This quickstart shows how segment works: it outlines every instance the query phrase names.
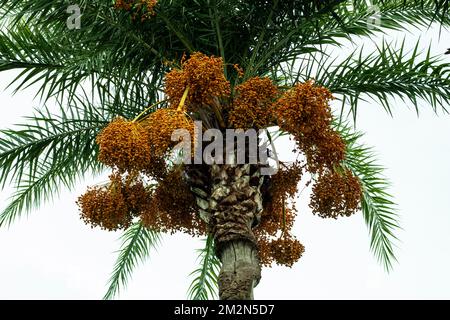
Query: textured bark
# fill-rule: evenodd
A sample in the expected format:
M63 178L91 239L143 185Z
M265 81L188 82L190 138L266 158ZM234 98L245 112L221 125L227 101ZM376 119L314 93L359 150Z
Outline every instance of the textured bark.
M200 215L209 227L209 231L214 236L216 253L222 263L222 267L219 277L219 295L221 299L253 299L253 288L258 284L261 274L261 270L255 237L252 230L259 222L262 209L261 185L264 179L260 174L257 166L247 164L245 165L214 165L206 167L202 166L193 167L187 170L188 180L197 199L197 203L201 209Z
M219 276L219 295L221 300L253 300L253 288L258 284L261 277L261 269L257 251L254 245L247 241L229 241L223 248L221 255L222 267Z
M212 187L209 202L209 208L211 213L210 222L216 243L218 253L220 257L221 246L229 241L238 240L245 240L256 244L255 238L252 232L252 227L258 223L262 209L262 205L260 189L261 182L259 172L255 172L253 176L250 175L250 165L240 165L236 166L228 165L212 165L211 169Z

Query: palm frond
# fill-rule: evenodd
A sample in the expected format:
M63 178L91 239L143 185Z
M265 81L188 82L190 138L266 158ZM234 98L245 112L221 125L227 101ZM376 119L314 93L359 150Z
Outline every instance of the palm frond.
M140 223L135 223L128 229L125 232L120 239L122 243L114 267L112 274L108 282L108 289L103 299L113 299L127 284L135 268L142 262L149 257L150 251L151 249L156 247L160 242L161 238L160 234L146 228Z
M10 225L16 220L22 216L39 207L43 202L55 199L59 194L63 187L69 189L73 188L77 182L83 179L88 171L94 174L99 172L99 166L94 163L87 163L74 159L67 158L66 160L55 162L43 160L38 160L35 164L33 171L23 173L7 206L0 214L0 227Z
M9 181L20 181L27 170L36 168L39 160L43 160L56 166L57 163L62 163L65 159L82 160L87 163L95 160L97 152L94 141L96 135L101 128L105 125L105 121L78 121L74 119L68 119L65 114L60 118L42 112L38 112L35 117L30 117L31 123L19 125L14 129L4 130L0 131L3 136L0 142L0 181L3 186Z
M442 61L440 57L431 57L431 45L425 54L419 51L420 39L409 53L405 48L404 40L399 46L385 42L368 55L364 55L364 48L353 52L346 58L339 62L330 55L311 55L303 59L299 59L297 65L285 67L282 73L286 81L302 81L312 78L322 85L328 88L350 106L350 111L356 118L358 101L370 98L380 103L383 108L392 115L392 104L397 97L408 103L419 113L420 105L424 102L432 107L436 113L440 107L443 112L448 112L447 108L450 102L450 63Z
M328 44L336 47L340 47L344 38L353 41L355 37L368 37L386 33L391 30L403 30L408 27L423 28L428 27L432 22L439 21L443 27L450 26L450 15L448 15L448 7L443 6L440 1L434 1L412 0L372 1L370 6L365 0L359 1L330 1L324 10L311 10L301 17L293 17L291 13L279 12L275 21L277 27L266 26L267 36L260 39L251 46L257 48L263 45L265 50L256 58L248 62L255 64L249 66L259 74L265 74L285 63L289 64L295 59L312 52L323 54L322 47ZM264 16L268 15L270 11L268 7ZM258 55L254 50L251 55ZM292 20L285 20L288 16Z
M388 113L392 113L391 108L392 98L398 97L404 100L409 101L418 114L421 100L430 105L435 112L440 106L444 112L448 112L447 107L450 101L450 63L443 62L440 58L431 56L431 46L429 47L425 57L421 57L419 50L420 39L411 53L406 52L404 40L398 48L385 42L372 54L366 57L362 57L362 51L355 56L348 59L331 72L325 72L320 79L334 92L339 93L348 97L353 97L355 101L362 95L366 95L379 101ZM356 106L352 105L352 113L356 116Z
M141 98L143 103L157 99L156 95L161 85L161 62L162 58L154 59L154 54L148 54L148 44L142 40L130 29L119 23L111 10L104 12L98 9L103 7L98 5L93 8L87 7L83 15L83 20L86 24L85 32L75 33L69 31L65 25L60 26L61 18L56 19L57 26L53 26L36 18L27 23L20 20L9 24L4 31L0 32L0 71L16 69L21 72L11 83L16 91L35 84L40 86L35 95L46 101L52 97L56 97L62 103L65 97L69 104L80 88L91 85L93 93L99 93L100 98L107 94L114 93L124 99L135 98Z
M22 211L27 211L38 206L41 200L52 199L62 187L71 188L76 181L87 173L96 173L103 168L97 160L98 147L95 142L95 137L99 131L107 122L102 113L96 110L86 103L83 107L74 107L66 111L62 108L59 114L52 114L48 108L36 112L34 116L28 118L28 123L17 125L15 129L0 130L0 184L3 189L8 182L16 185L17 190L13 196L10 203L0 215L0 225L8 225L14 220L19 217Z
M395 243L398 239L395 235L396 230L400 228L398 220L398 216L395 203L393 201L393 197L388 193L389 183L383 175L384 168L377 164L373 150L362 145L359 141L363 134L352 132L351 127L342 123L335 123L335 128L341 135L347 144L346 158L343 165L354 173L360 179L363 191L362 204L362 213L365 221L370 233L370 246L378 261L384 266L387 271L391 271L393 262L396 261L394 250Z
M212 236L208 236L204 241L205 243L205 247L198 250L199 252L198 260L200 261L200 265L198 269L195 270L189 275L194 277L188 291L188 298L194 300L206 300L217 297L218 288L217 287L217 281L221 266L221 264L214 251L214 245Z
M448 7L441 2L449 2L447 0L373 0L369 2L364 0L354 0L352 1L346 1L336 8L335 12L339 19L328 20L328 23L320 23L321 29L320 35L335 38L345 38L351 40L355 36L359 36L368 37L389 32L391 30L403 30L406 28L427 28L434 22L438 22L444 27L450 26L450 17L448 14Z
M400 13L399 22L406 22L411 25L428 26L433 22L437 22L443 25L449 25L450 21L449 12L449 0L387 0L389 1L381 0L372 0L372 5L378 6L383 16L385 11L386 13L390 11L395 14L396 12ZM406 17L406 19L402 21L401 16ZM363 0L359 0L358 2L363 2Z

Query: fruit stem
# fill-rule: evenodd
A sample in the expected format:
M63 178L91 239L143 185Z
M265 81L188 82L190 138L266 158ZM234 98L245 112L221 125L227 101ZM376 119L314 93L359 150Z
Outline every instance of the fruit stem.
M157 103L151 105L148 107L135 118L134 119L132 122L135 122L139 120L147 111L160 104L167 101L168 100L161 100L163 101L155 102Z
M219 122L219 124L221 127L222 128L226 128L226 125L223 118L221 113L219 109L220 105L217 98L216 97L213 101L212 108L215 115Z
M184 106L186 100L189 92L189 86L187 86L180 101L179 105L177 109L177 111L181 111Z
M282 222L283 224L282 228L283 227L281 236L283 236L286 230L286 211L285 198L283 195L282 200L282 207L283 205L282 212L282 216L283 214L282 220L283 218Z

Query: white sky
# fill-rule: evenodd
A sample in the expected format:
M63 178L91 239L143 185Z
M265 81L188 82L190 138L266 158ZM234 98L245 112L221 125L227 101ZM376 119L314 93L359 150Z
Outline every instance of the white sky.
M389 274L377 263L369 249L368 231L360 214L335 221L323 220L312 215L308 206L309 198L307 192L301 195L298 202L299 213L294 232L306 247L306 253L293 268L275 267L263 270L261 283L255 290L255 298L263 299L450 299L450 293L450 168L450 117L444 114L435 115L425 103L418 118L410 106L398 100L394 108L394 119L387 115L380 106L374 103L360 104L357 128L366 132L364 142L375 147L380 163L387 168L386 173L392 183L391 191L397 200L403 230L398 233L401 242L396 250L399 262ZM102 297L116 256L113 252L119 248L118 234L89 229L79 218L75 200L87 187L100 180L93 178L80 182L73 191L62 190L59 199L32 212L28 217L15 222L9 229L0 229L0 299L98 299ZM120 299L185 299L190 280L187 275L196 268L196 249L201 246L200 241L184 235L166 236L158 251L152 253L151 259L137 269L127 289L120 295ZM11 90L0 92L0 129L21 121L20 116L29 115L38 102L32 100L32 91L21 92L12 97ZM438 29L422 34L424 46L432 40L434 54L442 54L450 44L450 32L444 32L438 40ZM0 89L4 88L15 73L0 73ZM0 207L4 208L12 190L7 188L0 193ZM407 35L407 45L412 46L415 42L419 32L413 31ZM290 150L282 143L277 151L286 152ZM403 39L403 35L395 34L396 39Z

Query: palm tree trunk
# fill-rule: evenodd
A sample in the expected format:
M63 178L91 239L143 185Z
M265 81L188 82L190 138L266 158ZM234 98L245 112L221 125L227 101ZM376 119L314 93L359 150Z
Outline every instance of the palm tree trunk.
M255 238L251 229L258 224L262 208L262 198L260 189L263 180L260 175L258 170L252 173L252 165L213 165L210 172L212 180L211 193L209 200L210 218L209 224L215 240L216 253L223 264L219 276L219 295L221 300L253 300L253 289L259 282L261 275L261 268Z
M230 241L223 247L220 258L222 262L222 267L219 276L218 285L219 283L219 296L221 300L253 300L253 289L259 282L261 275L261 268L257 252L254 245L247 241Z

